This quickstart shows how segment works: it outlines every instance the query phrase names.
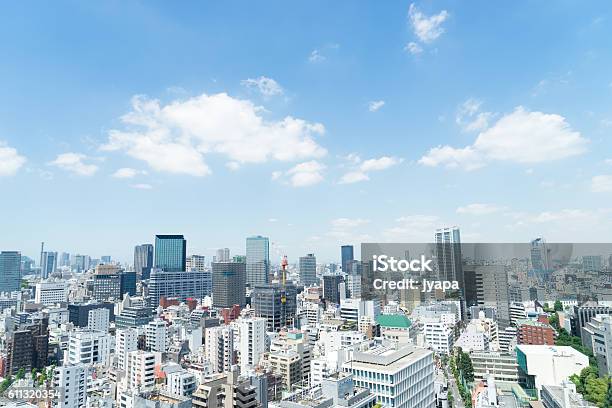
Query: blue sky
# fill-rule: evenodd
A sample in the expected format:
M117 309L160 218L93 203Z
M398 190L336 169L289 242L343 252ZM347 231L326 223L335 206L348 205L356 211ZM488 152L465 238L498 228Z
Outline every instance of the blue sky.
M190 253L212 254L212 248L226 247L243 254L245 236L259 234L271 237L273 257L286 253L293 258L311 251L327 262L339 258L339 244L366 241L414 241L430 239L436 226L460 225L465 241L526 241L541 234L551 241L609 241L612 216L612 47L612 6L607 2L514 2L510 3L441 1L331 2L182 2L70 2L7 3L0 14L0 132L1 250L15 249L34 257L43 239L49 249L98 256L108 254L129 262L134 244L152 242L154 233L184 233Z

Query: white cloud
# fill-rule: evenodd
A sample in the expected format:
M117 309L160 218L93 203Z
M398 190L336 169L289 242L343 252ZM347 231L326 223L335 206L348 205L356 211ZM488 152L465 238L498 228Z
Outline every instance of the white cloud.
M486 162L498 160L527 164L544 162L562 159L585 153L588 142L579 132L573 130L562 115L531 112L519 105L513 112L502 117L492 126L479 134L473 145L462 148L456 148L449 146L439 146L433 148L418 161L422 164L428 166L444 165L448 167L461 167L467 170L471 170L484 166Z
M112 175L113 177L123 179L133 178L141 174L146 174L146 172L144 171L139 170L131 168L120 168Z
M369 159L362 162L358 161L353 163L359 164L358 167L344 174L339 181L340 184L349 184L369 180L369 176L368 173L375 171L380 171L385 170L402 162L403 160L398 158L386 156L378 158Z
M369 178L367 174L366 174L361 171L351 171L349 172L344 174L339 181L340 184L350 184L358 182L365 181L369 180Z
M473 215L478 216L491 214L496 213L504 209L505 208L493 204L479 203L475 203L457 208L456 212L459 214Z
M153 186L149 184L143 183L138 183L140 184L135 184L131 186L132 188L144 190L148 190L153 188Z
M612 175L598 175L591 178L591 192L612 192Z
M98 169L97 165L84 163L89 159L86 155L77 153L69 152L67 153L59 154L54 161L48 163L51 165L81 176L90 176L96 173Z
M489 127L489 121L493 118L494 114L490 112L481 112L480 110L482 103L480 100L470 98L463 103L458 109L456 116L456 123L461 127L463 132L482 131Z
M258 90L263 96L268 97L279 95L282 95L284 92L282 87L273 79L263 76L259 76L261 77L253 79L251 78L241 81L241 84L245 87Z
M228 169L232 171L236 171L240 169L241 166L240 163L233 161L229 161L231 162L227 162L225 165Z
M278 219L274 218L270 218L269 217L268 222L274 223L278 221Z
M439 13L431 16L427 16L417 9L416 5L412 3L409 8L409 19L415 34L423 43L431 43L443 34L445 31L442 25L448 18L451 15L445 10L443 10Z
M385 105L385 101L381 100L376 100L378 101L373 101L369 102L368 108L370 112L375 112L377 111Z
M126 129L110 131L107 143L99 148L106 151L123 151L133 158L144 161L153 169L157 171L198 176L206 176L212 172L204 160L206 154L217 154L239 164L265 162L269 160L288 161L322 157L328 152L314 140L314 136L323 134L325 130L323 125L288 116L280 120L266 120L262 115L264 109L247 100L236 99L224 93L210 95L204 94L199 96L162 105L160 101L138 96L132 99L132 111L120 118Z
M348 218L339 218L331 221L332 227L335 228L355 228L369 223L371 221L364 219L358 218L354 219Z
M323 55L321 53L318 49L316 49L312 51L309 56L309 60L311 63L315 63L322 62L326 60L326 57Z
M294 187L304 187L317 184L325 179L322 174L326 166L314 160L306 162L302 163L295 166L286 172L290 183Z
M408 239L414 239L423 240L423 242L429 242L434 234L435 229L441 225L441 220L438 216L426 215L411 215L401 217L395 220L394 226L384 231L384 235L389 239L395 240Z
M0 176L11 176L17 173L18 170L24 165L26 161L25 157L20 155L16 149L9 146L4 142L0 141Z
M411 54L416 55L421 54L423 51L423 49L418 43L414 42L410 42L404 47L404 51L410 52Z

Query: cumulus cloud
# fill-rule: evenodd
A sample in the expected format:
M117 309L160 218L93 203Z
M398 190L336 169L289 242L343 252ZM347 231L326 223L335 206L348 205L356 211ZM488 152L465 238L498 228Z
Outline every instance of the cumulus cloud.
M612 175L598 175L591 178L591 191L597 193L608 192L612 192Z
M477 216L493 214L503 210L505 208L493 204L479 203L472 203L474 204L469 204L465 206L458 207L456 211L458 214L473 215Z
M25 157L20 155L16 149L9 146L4 142L0 141L0 177L5 176L11 176L17 173L18 170L24 165L26 161Z
M383 100L376 100L378 101L373 101L369 102L368 107L369 111L371 112L375 112L377 111L385 105L385 101Z
M366 160L362 162L357 156L357 161L352 160L354 164L357 164L356 168L349 171L342 176L339 182L341 184L349 184L369 180L369 176L368 173L375 171L380 171L385 170L402 162L403 160L398 158L387 156L380 157Z
M54 166L80 176L90 176L96 173L98 169L98 165L85 163L89 159L86 155L72 152L59 154L54 161L49 162L49 165Z
M283 88L273 79L263 76L253 79L251 78L241 81L241 84L246 87L251 89L255 89L260 92L263 96L268 97L280 95L284 94Z
M317 184L324 180L323 173L326 167L325 165L315 160L304 162L296 165L284 173L280 172L274 172L272 178L274 179L278 179L282 177L286 177L290 185L294 187L305 187Z
M321 53L317 48L310 53L308 60L309 58L309 62L314 63L316 63L321 62L326 60L326 57L323 55Z
M315 141L315 136L324 134L324 125L289 116L279 120L266 120L262 115L264 110L250 101L234 98L224 93L210 95L204 94L184 100L178 100L165 105L158 100L137 96L132 99L132 111L120 118L125 128L110 130L107 142L99 148L104 151L121 151L136 159L144 161L155 171L204 176L212 173L205 161L207 154L218 154L237 164L262 163L272 160L291 161L322 157L328 152Z
M112 176L116 178L125 179L133 178L141 174L146 174L146 172L144 171L131 168L120 168L114 172Z
M443 34L446 30L441 25L451 16L446 10L442 10L440 13L429 16L427 16L420 11L414 3L412 3L409 8L409 20L415 34L419 39L421 41L425 43L431 43Z
M563 159L584 153L587 149L588 140L578 132L572 129L564 117L556 114L547 114L540 112L531 112L519 105L513 112L502 117L493 125L480 133L472 145L461 148L457 148L446 145L432 148L418 162L427 166L436 166L441 165L451 168L459 167L468 170L473 170L483 166L488 162L495 161L505 161L526 164L538 163Z
M405 239L416 239L423 240L423 242L428 242L433 237L433 231L441 225L441 221L440 217L431 215L421 215L410 215L401 217L396 219L394 226L384 231L385 236L390 239L398 240Z

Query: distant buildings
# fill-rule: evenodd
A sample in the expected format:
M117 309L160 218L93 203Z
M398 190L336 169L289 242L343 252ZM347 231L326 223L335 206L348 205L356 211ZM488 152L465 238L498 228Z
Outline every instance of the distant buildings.
M213 298L213 306L221 308L230 308L235 305L239 305L240 307L244 307L246 303L246 264L242 262L217 262L212 264Z
M221 248L216 251L216 257L214 261L212 262L228 262L231 260L230 256L230 252L229 248Z
M148 279L151 270L153 265L154 248L152 244L143 244L135 246L134 251L134 270L136 274L139 279Z
M201 255L192 255L187 258L186 263L186 270L196 269L197 270L202 272L206 270L205 260L205 256Z
M50 305L67 302L68 294L68 282L64 281L43 281L37 283L35 287L35 302L39 304Z
M323 296L324 300L333 304L340 304L340 300L346 297L346 291L344 283L344 279L343 275L339 274L327 274L323 276Z
M2 251L0 254L0 292L10 292L19 290L21 286L21 256L20 252L14 251Z
M299 270L300 282L305 286L310 286L316 284L318 281L316 274L316 258L313 253L299 258Z
M265 284L269 282L270 265L269 252L269 241L268 237L256 236L246 238L246 284L252 286L260 284Z
M463 281L462 259L461 248L460 231L458 227L445 228L437 229L435 233L435 251L438 267L440 280L458 281L461 288Z
M161 269L166 272L178 272L186 270L186 241L183 235L156 235L155 242L154 267Z
M342 246L341 247L341 262L342 272L346 273L349 268L348 264L354 260L354 253L353 246L351 245L344 245Z
M158 305L161 297L176 297L183 301L189 298L201 299L211 294L212 282L212 275L210 271L198 271L196 268L188 271L180 271L170 272L154 268L151 272L149 280L148 293L148 298L152 306Z
M46 279L50 276L56 271L57 267L58 260L58 256L57 252L42 252L41 257L41 278Z

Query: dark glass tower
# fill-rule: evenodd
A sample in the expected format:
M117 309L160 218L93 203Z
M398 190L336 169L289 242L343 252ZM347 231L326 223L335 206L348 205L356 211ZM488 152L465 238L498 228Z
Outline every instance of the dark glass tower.
M354 260L354 249L352 245L345 245L341 246L341 262L342 270L343 272L347 272L349 263Z
M186 241L183 235L156 235L155 240L155 260L154 264L156 268L160 268L164 271L171 272L178 272L186 270Z
M0 254L0 292L11 292L20 290L21 280L21 256L20 252L14 251L2 251Z

